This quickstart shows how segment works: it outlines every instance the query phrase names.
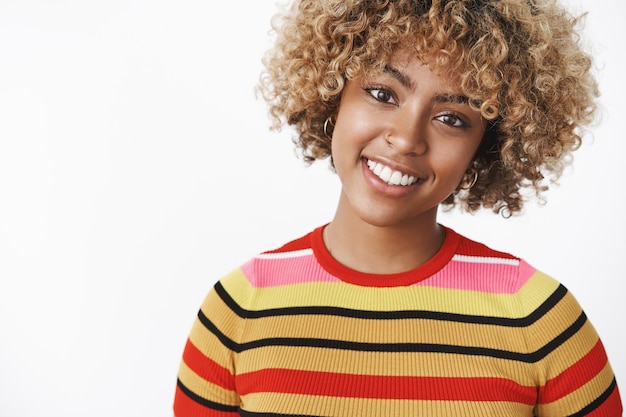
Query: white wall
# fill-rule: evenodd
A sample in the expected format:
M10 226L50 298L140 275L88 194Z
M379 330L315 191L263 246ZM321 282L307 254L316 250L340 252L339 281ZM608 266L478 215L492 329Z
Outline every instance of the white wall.
M273 247L331 219L340 187L324 162L307 169L293 154L289 133L269 133L265 106L252 92L260 70L260 57L269 45L269 20L275 9L273 0L225 2L154 0L54 0L0 0L0 415L9 417L140 416L169 416L180 355L190 326L204 294L220 276L256 252ZM603 337L620 383L626 384L625 281L623 262L625 223L621 169L626 148L623 126L626 90L622 81L624 43L611 32L622 25L623 5L609 0L585 2L590 11L587 25L597 55L606 117L594 132L595 142L584 146L559 189L550 193L547 208L529 207L527 218L504 220L493 215L442 214L441 221L498 248L515 252L563 282L576 294Z

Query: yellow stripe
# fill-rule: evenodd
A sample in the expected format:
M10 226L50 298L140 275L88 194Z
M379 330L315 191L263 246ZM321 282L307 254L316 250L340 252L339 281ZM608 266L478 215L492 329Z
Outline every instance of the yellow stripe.
M405 319L383 320L363 319L334 316L308 315L309 316L279 316L256 319L249 321L242 343L272 337L307 338L381 344L404 343L424 343L491 348L523 353L529 353L523 330L519 328L424 319Z
M556 377L577 362L594 348L599 340L598 336L590 322L587 322L579 331L556 349L542 361L537 364L541 368L545 363L550 365L538 373L546 378L539 382L543 384L548 380Z
M244 324L243 320L227 305L223 301L213 289L207 296L201 307L202 313L226 336L230 339L236 341L240 338L240 333Z
M349 398L272 393L261 393L242 396L242 409L260 413L301 414L304 409L307 415L318 415L322 416L335 415L361 417L396 416L419 416L444 416L459 415L459 410L463 410L463 416L507 416L532 417L532 406L514 403L500 402L438 401L398 400Z
M559 335L567 330L582 315L582 310L580 306L571 294L567 293L552 309L547 312L530 326L526 329L526 341L529 351L535 351L541 349Z

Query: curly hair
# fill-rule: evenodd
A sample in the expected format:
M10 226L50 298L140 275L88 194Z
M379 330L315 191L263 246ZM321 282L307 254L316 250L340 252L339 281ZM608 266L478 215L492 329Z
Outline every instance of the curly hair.
M273 27L277 34L274 48L267 52L263 61L265 67L258 89L268 104L273 128L278 129L285 124L293 126L297 134L294 141L308 163L331 155L330 137L324 132L324 121L336 113L346 81L385 65L399 49L410 47L432 67L445 69L446 73L458 75L461 89L473 107L489 122L488 130L461 184L441 205L448 208L458 205L470 213L482 207L508 215L521 211L524 201L524 189L533 190L538 199L548 187L547 180L556 181L581 143L583 127L592 122L596 110L597 84L591 72L592 62L590 55L583 49L578 31L582 17L574 17L553 0L296 0L292 7L273 19ZM474 180L471 187L463 186Z

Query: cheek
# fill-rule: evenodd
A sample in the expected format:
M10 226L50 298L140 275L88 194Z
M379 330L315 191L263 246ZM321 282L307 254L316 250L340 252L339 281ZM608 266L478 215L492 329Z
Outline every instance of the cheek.
M341 105L336 119L333 140L337 139L342 141L355 143L359 141L366 140L374 134L379 128L382 118L380 113L373 114L370 108L362 103L356 103L355 100L348 100Z
M346 118L338 119L334 128L331 143L331 148L332 154L335 159L344 159L349 155L358 151L359 145L359 135L357 126L355 124L347 122Z
M454 147L432 153L438 155L437 159L432 161L433 166L438 166L443 171L445 171L447 177L448 177L453 181L460 180L471 163L475 151L473 147L461 147L457 148Z

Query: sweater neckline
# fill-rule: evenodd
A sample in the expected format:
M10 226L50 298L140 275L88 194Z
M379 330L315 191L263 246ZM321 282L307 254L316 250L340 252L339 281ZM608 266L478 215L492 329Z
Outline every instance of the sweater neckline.
M461 237L451 229L444 226L445 236L443 244L437 253L425 263L411 270L392 274L371 274L352 269L340 263L330 254L323 241L323 231L326 224L315 229L311 234L311 247L318 262L327 272L345 282L356 285L371 287L396 287L412 285L425 280L441 270L452 258L456 252Z

